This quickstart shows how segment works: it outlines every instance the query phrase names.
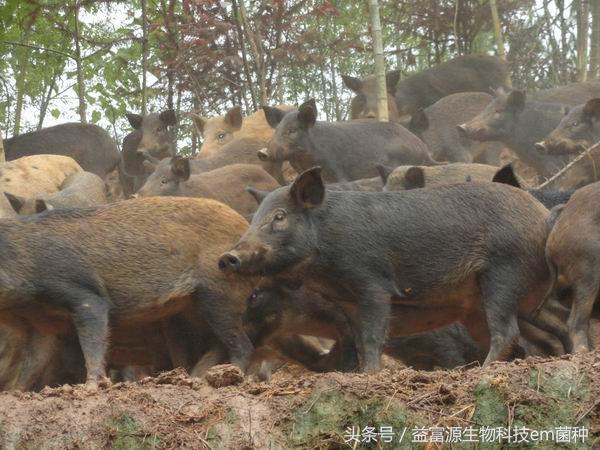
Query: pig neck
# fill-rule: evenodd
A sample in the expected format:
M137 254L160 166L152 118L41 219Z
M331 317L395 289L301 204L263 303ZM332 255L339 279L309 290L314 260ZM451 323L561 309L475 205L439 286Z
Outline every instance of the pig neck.
M307 152L307 163L311 165L305 168L305 170L319 164L323 171L323 177L326 182L330 182L347 181L342 167L349 162L345 161L339 157L349 152L348 149L352 144L352 139L348 132L349 128L336 126L336 123L318 121L308 132L308 138L310 146Z
M537 151L534 146L536 142L542 141L559 123L562 115L562 113L556 104L550 103L530 101L526 101L524 111L518 116L516 125L512 134L502 141L507 145L527 164L534 168L541 174L545 176L552 175L563 166L565 162L564 158L554 156L544 155Z

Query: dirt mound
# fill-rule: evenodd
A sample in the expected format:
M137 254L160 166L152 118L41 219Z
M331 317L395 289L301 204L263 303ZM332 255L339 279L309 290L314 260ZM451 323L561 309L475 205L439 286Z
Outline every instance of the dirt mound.
M295 366L287 366L275 373L269 384L240 378L236 368L224 366L213 369L207 380L191 378L180 369L134 383L119 383L90 392L83 386L64 386L35 393L0 392L0 444L2 448L88 449L107 448L306 448L387 448L410 447L415 441L430 442L427 448L441 447L440 436L447 442L459 429L464 443L465 437L481 440L483 427L517 429L525 427L531 431L553 431L544 441L547 448L572 447L575 437L584 449L600 445L600 351L587 354L551 359L534 358L495 364L488 368L464 368L447 371L424 372L406 368L387 368L373 375L332 373L314 374ZM499 448L505 444L497 443L489 448Z

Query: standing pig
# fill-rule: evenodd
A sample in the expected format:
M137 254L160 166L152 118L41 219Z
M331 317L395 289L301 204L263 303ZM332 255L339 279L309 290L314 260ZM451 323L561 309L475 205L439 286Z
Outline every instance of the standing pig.
M104 181L99 177L89 172L78 172L67 177L61 186L59 192L47 194L39 195L29 198L20 197L7 192L5 194L15 211L21 215L29 215L42 212L48 209L61 208L80 208L96 206L107 203L107 187Z
M120 159L120 155L116 144L105 130L95 125L76 123L66 123L23 134L4 140L5 155L8 162L25 156L46 154L61 155L72 158L86 171L91 172L105 179L107 175L117 167Z
M600 195L600 183L593 183L576 191L566 205L554 208L548 222L548 226L551 230L546 247L547 260L555 279L554 296L567 295L572 305L567 323L571 344L571 352L584 352L590 350L589 333L590 320L594 306L597 301L600 285L600 235L599 231L600 215L594 206Z
M425 144L418 138L399 124L390 122L365 121L337 122L332 123L316 121L317 109L314 100L309 100L300 106L298 110L287 113L276 108L263 107L268 122L276 130L268 148L258 152L258 157L264 161L289 161L292 167L299 173L315 165L322 165L324 179L329 182L349 181L377 176L375 164L395 166L403 164L435 164L428 153Z
M469 181L481 181L479 182L492 181L493 176L498 172L498 167L481 164L471 163L453 163L451 164L441 165L429 167L417 166L401 166L394 168L390 168L382 166L377 167L382 179L385 184L383 191L396 191L414 189L426 187L437 187L443 185L461 183Z
M143 162L149 158L161 159L175 156L176 150L171 131L169 127L175 126L177 122L176 113L172 110L167 110L160 113L152 113L145 116L137 114L126 114L127 118L134 131L123 138L122 151L122 168L125 175L134 178L131 189L132 193L137 191L144 183L147 175Z
M559 104L545 103L528 100L524 91L513 91L507 94L501 93L478 115L471 120L457 127L460 133L469 138L480 141L500 141L513 150L522 161L534 169L541 177L549 177L558 171L568 160L564 157L543 155L535 149L535 143L540 141L556 127L563 116L564 106Z
M468 183L392 193L343 192L325 191L320 169L316 167L303 173L290 186L279 188L263 200L253 218L250 228L232 250L223 254L219 261L220 269L246 275L259 275L304 281L307 287L323 294L357 317L358 349L363 372L378 369L386 333L391 337L414 334L438 328L458 320L463 322L475 340L490 343L485 365L508 356L519 334L517 319L518 310L526 314L536 308L549 286L549 276L544 254L547 210L527 193L513 187L496 183Z
M500 143L485 143L475 142L459 134L456 126L470 120L482 111L493 99L492 95L481 92L461 92L444 97L426 108L417 110L412 116L409 126L409 130L422 139L429 149L434 159L439 161L458 162L476 162L497 165L499 159Z
M490 88L511 87L508 63L497 57L486 55L467 55L461 56L400 80L400 71L394 71L386 74L386 83L388 95L388 109L391 120L396 120L401 116L407 114L413 115L421 108L426 108L447 95L460 92L488 92ZM356 95L351 102L351 119L376 118L377 114L376 82L374 76L369 77L363 80L348 76L343 76L343 81Z
M175 196L211 198L226 204L239 213L245 216L252 214L256 209L256 202L253 196L245 190L248 185L260 190L271 191L279 187L279 183L259 166L251 164L238 164L230 165L210 171L195 175L191 175L189 160L175 157L172 162L170 172L162 177L150 177L143 187L139 190L137 195L141 197L158 196Z
M88 382L93 383L106 374L104 361L108 350L109 330L116 327L133 329L186 311L187 316L199 315L196 327L208 328L217 340L214 344L227 348L232 363L245 368L253 348L242 327L241 318L245 300L253 285L251 279L237 279L220 271L217 266L220 253L231 247L247 228L247 222L230 208L212 200L180 198L152 198L124 201L95 208L49 211L42 214L16 219L6 219L0 223L1 252L3 275L0 281L0 307L3 313L30 309L38 314L49 314L54 311L71 319L77 334L84 358Z
M240 106L237 106L227 111L224 116L218 116L207 118L194 114L191 115L196 128L203 138L202 148L197 158L202 159L214 157L222 147L235 139L244 138L252 138L263 142L263 147L267 145L273 134L273 130L269 125L266 120L263 110L259 110L244 118L242 115ZM289 105L278 105L277 108L287 111L294 109Z

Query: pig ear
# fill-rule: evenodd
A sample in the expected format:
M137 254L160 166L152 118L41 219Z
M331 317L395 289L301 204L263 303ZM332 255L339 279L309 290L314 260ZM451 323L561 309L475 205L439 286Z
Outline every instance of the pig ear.
M342 75L342 78L345 85L354 92L357 93L361 92L362 86L362 81L358 78L346 75Z
M250 186L246 186L246 191L254 197L258 205L259 203L259 206L262 202L270 193L269 191L262 191L254 188Z
M409 128L411 131L419 133L423 132L429 128L429 123L428 118L426 114L422 108L418 109L412 116L410 121Z
M207 119L204 118L194 113L190 113L191 117L194 124L198 132L199 132L202 136L204 132L204 128L206 124Z
M171 162L171 169L172 173L176 176L179 181L185 181L189 179L190 175L190 166L189 159L178 157L174 157Z
M405 174L405 185L408 189L412 189L421 188L425 187L425 177L424 168L417 166L413 166L408 169Z
M23 197L17 196L7 192L4 192L5 197L7 198L12 207L16 213L19 213L20 211L23 207L25 203L26 199Z
M36 199L35 202L35 211L36 213L40 213L44 211L54 209L49 205L42 199Z
M379 164L378 165L377 163L376 168L382 180L384 185L386 184L390 174L393 172L394 168Z
M511 164L507 164L498 170L493 177L492 182L507 184L519 188L521 188L520 182L518 180L514 172L513 168Z
M494 97L498 97L506 94L506 93L505 89L501 86L495 88L491 86L489 88L490 94Z
M399 69L394 71L388 72L386 75L386 85L388 92L395 92L396 88L397 85L400 79L400 73Z
M164 111L159 114L159 119L168 126L172 126L176 125L177 121L176 115L174 110L170 109L165 111Z
M275 107L262 106L267 122L274 130L278 125L281 121L283 117L286 113L283 111Z
M237 106L227 111L224 120L227 124L233 126L234 130L238 130L241 128L243 119L240 106Z
M290 188L290 197L300 206L306 208L312 208L320 206L324 200L325 190L321 175L321 167L317 166L303 172L295 179Z
M146 174L150 174L154 172L156 169L156 164L154 164L150 161L145 159L142 163Z
M600 98L595 98L588 101L585 105L583 109L583 113L585 117L598 120L600 117Z
M514 112L519 113L524 109L525 105L526 93L523 91L515 90L510 93L507 98L506 104L508 109Z
M142 124L143 118L140 114L127 113L126 116L131 126L135 129L139 129Z
M316 120L317 112L316 104L314 98L305 102L299 107L298 116L298 120L305 128L309 128L315 125Z

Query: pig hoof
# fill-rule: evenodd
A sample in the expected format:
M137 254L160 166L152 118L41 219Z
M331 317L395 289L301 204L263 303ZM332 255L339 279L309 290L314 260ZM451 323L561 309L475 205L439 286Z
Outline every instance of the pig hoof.
M240 384L244 379L244 375L240 368L231 364L225 364L211 367L207 372L205 378L212 387L216 388Z

